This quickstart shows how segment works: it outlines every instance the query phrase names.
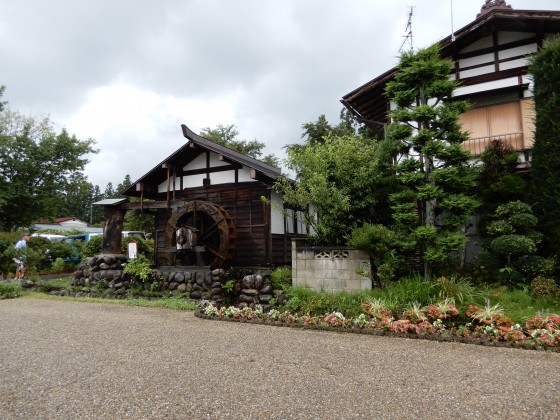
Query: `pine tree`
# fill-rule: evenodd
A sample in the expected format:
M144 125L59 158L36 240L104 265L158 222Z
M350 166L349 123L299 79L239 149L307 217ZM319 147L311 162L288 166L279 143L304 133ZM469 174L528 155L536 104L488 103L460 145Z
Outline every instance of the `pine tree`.
M393 209L396 228L401 234L401 247L411 250L419 248L423 251L424 275L430 278L435 265L448 260L450 255L462 251L467 241L465 231L470 218L478 203L471 194L476 184L476 172L469 162L471 155L460 144L469 138L459 124L459 115L468 109L468 102L453 100L452 95L458 83L450 78L453 67L453 61L441 59L438 45L423 50L404 53L401 57L395 79L387 84L386 95L397 106L390 113L392 122L388 129L387 141L396 163L396 173L405 190L392 195Z

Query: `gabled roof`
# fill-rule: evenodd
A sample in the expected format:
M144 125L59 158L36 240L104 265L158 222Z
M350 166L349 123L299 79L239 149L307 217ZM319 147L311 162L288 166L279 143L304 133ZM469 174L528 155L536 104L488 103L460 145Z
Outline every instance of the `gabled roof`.
M477 40L496 31L506 31L533 32L538 34L555 33L560 33L560 11L549 11L519 10L499 7L487 9L484 13L479 14L475 20L439 42L443 57L454 59L460 50ZM387 122L388 101L385 95L385 84L393 78L398 70L396 66L347 94L341 100L342 104L358 117L365 121L369 120L381 122Z
M220 155L223 160L235 164L244 166L254 170L263 177L270 180L271 183L281 176L281 169L274 167L256 159L220 145L212 141L202 137L195 133L183 124L181 126L184 137L189 141L182 146L172 154L136 181L129 188L119 193L125 196L140 196L136 189L137 184L145 184L156 186L167 180L167 171L166 166L185 166L205 151L210 151Z

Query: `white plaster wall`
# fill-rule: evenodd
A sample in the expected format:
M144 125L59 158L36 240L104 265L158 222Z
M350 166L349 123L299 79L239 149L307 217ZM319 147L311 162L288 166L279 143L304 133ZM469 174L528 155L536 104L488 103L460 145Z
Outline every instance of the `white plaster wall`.
M517 77L512 77L498 80L469 86L463 86L456 89L454 96L457 96L469 94L497 89L505 87L514 86L518 86L518 81Z
M494 64L482 67L480 67L468 70L461 70L460 73L460 78L463 79L465 78L477 76L490 73L493 73L495 70Z
M283 204L282 195L272 190L271 197L271 233L276 234L284 234L284 215L282 211Z
M537 44L529 44L531 45L526 45L499 51L498 56L500 60L523 55L530 54L537 51Z
M490 47L493 45L493 41L491 36L487 36L487 37L482 38L470 45L464 48L459 53L463 53L475 51L481 49Z
M478 56L461 59L459 61L459 65L460 69L467 67L483 64L487 63L491 63L494 61L494 57L493 53L489 53L485 54L479 55Z
M524 39L530 38L534 36L534 33L517 32L509 31L499 31L498 34L498 43L500 44L504 44Z
M527 59L525 58L521 58L519 59L513 60L505 62L499 64L499 68L501 71L510 69L522 67L527 65Z
M183 170L187 170L206 169L206 154L204 153L182 168ZM229 164L229 163L219 160L218 154L211 152L210 155L210 166L212 167L221 166L225 166Z
M251 178L251 170L248 168L244 166L238 171L238 178L239 182L242 182L255 181L255 180Z
M209 174L209 176L211 180L211 185L215 185L235 182L235 170L230 170L232 171L214 172Z

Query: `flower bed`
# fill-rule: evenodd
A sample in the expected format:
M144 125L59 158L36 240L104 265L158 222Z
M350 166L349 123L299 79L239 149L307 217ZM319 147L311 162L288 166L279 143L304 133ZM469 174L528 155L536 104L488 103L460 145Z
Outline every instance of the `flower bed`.
M260 323L275 325L380 335L389 335L447 341L520 348L560 351L560 315L536 316L526 321L524 325L514 324L509 318L494 308L471 306L466 312L471 322L459 325L453 320L460 315L456 307L448 302L405 311L399 319L395 319L390 311L384 307L377 307L364 303L363 308L366 311L355 318L347 318L339 312L333 312L320 316L299 315L272 309L266 314L260 305L240 309L232 306L221 308L209 302L204 302L194 314L202 318Z

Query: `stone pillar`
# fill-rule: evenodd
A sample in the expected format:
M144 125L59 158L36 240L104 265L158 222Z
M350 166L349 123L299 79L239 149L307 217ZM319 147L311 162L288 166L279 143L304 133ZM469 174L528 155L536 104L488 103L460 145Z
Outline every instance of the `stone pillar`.
M111 206L105 206L104 211L104 217L105 219L103 233L102 254L121 254L122 233L125 213L125 210L116 208Z

